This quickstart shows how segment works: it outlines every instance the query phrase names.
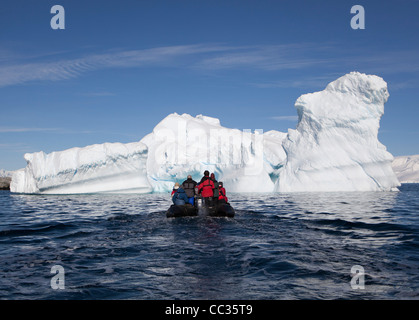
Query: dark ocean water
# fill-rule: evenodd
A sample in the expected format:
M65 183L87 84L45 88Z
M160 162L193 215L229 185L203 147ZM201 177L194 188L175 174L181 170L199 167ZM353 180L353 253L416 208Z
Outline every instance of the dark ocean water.
M170 203L169 194L123 195L16 195L0 190L0 299L255 299L419 299L419 184L402 185L399 192L266 194L262 195L230 194L231 203L236 210L235 218L196 217L169 219L164 214ZM351 285L353 266L361 266L364 272L353 284L364 287L358 289ZM51 284L64 274L64 289L53 289ZM51 267L62 266L62 274L51 273Z

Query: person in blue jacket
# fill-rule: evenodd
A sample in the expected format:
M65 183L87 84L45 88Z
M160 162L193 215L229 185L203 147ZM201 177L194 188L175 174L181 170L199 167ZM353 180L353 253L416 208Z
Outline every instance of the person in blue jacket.
M174 186L178 189L177 190L174 194L172 198L173 203L176 205L184 205L187 203L189 203L189 199L186 194L184 189L181 187Z

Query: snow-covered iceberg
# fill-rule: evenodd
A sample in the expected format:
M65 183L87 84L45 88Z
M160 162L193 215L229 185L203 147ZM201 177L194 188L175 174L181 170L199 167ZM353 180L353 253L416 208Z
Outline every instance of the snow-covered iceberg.
M401 183L419 183L419 155L412 155L410 156L400 156L395 158L392 164L393 169L396 175Z
M12 177L13 173L13 171L7 171L3 169L0 169L0 178Z
M66 150L49 154L41 152L25 155L27 167L13 174L11 192L34 193L140 192L161 192L171 190L175 181L182 182L189 173L198 181L205 169L214 172L218 180L222 181L229 192L282 192L305 191L362 191L393 190L400 185L391 167L393 157L377 139L379 124L388 96L386 83L379 77L352 72L329 84L324 91L301 96L296 103L299 120L296 130L290 130L286 133L275 131L266 132L224 128L218 119L201 115L196 116L172 114L163 119L153 130L140 141L128 144L104 144Z
M205 169L213 172L219 180L224 182L231 192L272 192L279 173L279 169L284 163L286 156L281 145L286 134L276 131L265 132L233 129L222 127L218 119L200 115L193 117L187 114L179 115L175 113L168 116L157 125L152 132L140 141L148 147L147 170L150 183L155 191L164 191L171 190L175 181L182 182L189 173L196 180L200 180Z
M24 155L28 165L23 169L14 172L10 188L12 192L25 193L63 194L109 192L136 193L144 193L153 191L148 182L146 170L147 147L139 142L126 144L118 143L108 143L92 145L82 148L72 148L64 151L47 154L40 152Z
M289 130L287 138L283 144L287 157L287 161L276 184L275 191L374 191L391 190L400 185L391 167L393 157L378 140L378 132L380 119L384 112L384 105L389 96L386 82L380 77L353 72L329 84L324 91L302 95L295 103L299 118L296 130Z

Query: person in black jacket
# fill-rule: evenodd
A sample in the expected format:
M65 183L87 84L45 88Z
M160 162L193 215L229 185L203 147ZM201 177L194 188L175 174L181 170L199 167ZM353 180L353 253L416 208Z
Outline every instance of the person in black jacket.
M189 203L193 205L194 204L195 188L197 184L197 182L193 180L191 175L188 175L186 180L182 183L182 186L189 200Z

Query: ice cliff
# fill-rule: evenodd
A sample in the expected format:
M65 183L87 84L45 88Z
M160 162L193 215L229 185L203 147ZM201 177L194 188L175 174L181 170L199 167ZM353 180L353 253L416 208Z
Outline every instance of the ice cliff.
M393 157L378 140L379 121L384 112L384 104L388 98L387 86L383 79L375 76L352 72L329 84L324 91L300 96L295 105L299 118L297 128L286 133L275 131L266 132L224 128L217 119L201 115L196 116L172 114L163 119L152 131L140 141L128 144L108 143L46 154L42 152L24 155L28 165L12 175L11 192L34 193L82 193L105 192L159 192L171 190L175 181L182 182L189 173L198 181L205 169L214 172L218 180L222 180L229 192L284 192L307 191L382 191L395 190L399 183L391 167Z
M302 95L295 103L299 118L296 130L289 130L288 135L283 144L284 149L287 154L287 160L276 186L275 191L362 191L367 190L374 191L389 190L400 185L391 167L393 157L378 140L378 134L380 118L384 113L384 105L389 96L386 83L383 79L376 76L352 72L329 84L324 91Z
M201 179L204 169L215 173L217 179L223 181L231 192L272 192L277 176L286 156L281 146L286 134L275 131L264 133L258 131L252 132L246 130L230 129L221 126L218 119L200 115L193 117L187 114L180 115L176 114L171 114L164 119L154 128L153 132L140 140L148 147L147 170L149 181L154 191L164 191L171 190L175 181L182 182L189 173L197 180Z
M134 193L132 192L144 193L152 191L147 179L145 164L147 155L147 147L140 142L126 144L116 143L108 143L93 145L82 148L73 148L63 151L47 154L40 152L24 155L27 164L25 168L14 172L10 188L12 192L27 193L62 194L110 192Z

